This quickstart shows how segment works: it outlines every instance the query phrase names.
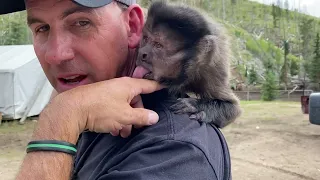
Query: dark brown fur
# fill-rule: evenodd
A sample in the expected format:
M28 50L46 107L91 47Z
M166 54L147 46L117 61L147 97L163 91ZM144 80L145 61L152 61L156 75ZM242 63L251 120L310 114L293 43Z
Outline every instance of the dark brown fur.
M153 79L167 86L171 93L178 94L192 93L198 96L198 98L180 98L178 102L170 108L176 113L189 113L191 119L199 120L203 122L212 123L221 128L225 127L241 115L241 110L239 104L239 100L230 88L229 83L230 63L230 49L228 37L224 30L219 24L207 19L198 11L189 7L169 4L162 1L153 2L149 9L146 22L143 31L144 37L141 42L137 59L137 65L143 66L153 72L143 77L149 79Z

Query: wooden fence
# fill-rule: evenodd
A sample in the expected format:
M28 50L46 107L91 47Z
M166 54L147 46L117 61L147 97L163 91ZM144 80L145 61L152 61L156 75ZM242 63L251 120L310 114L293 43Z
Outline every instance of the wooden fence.
M300 102L301 97L304 93L304 95L309 95L314 91L310 90L304 90L306 91L300 90L294 90L296 91L288 90L281 90L277 91L278 95L276 99L276 100L289 101L298 101ZM261 100L261 92L259 91L234 91L234 92L240 99L241 100L248 100L246 101L255 100Z

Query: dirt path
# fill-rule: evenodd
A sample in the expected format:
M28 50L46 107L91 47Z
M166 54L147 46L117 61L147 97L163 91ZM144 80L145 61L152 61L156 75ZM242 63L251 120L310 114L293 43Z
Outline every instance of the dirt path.
M311 125L308 121L308 116L302 114L298 103L273 103L249 102L243 102L244 115L234 124L222 130L228 142L232 158L232 172L233 180L320 180L320 126ZM25 150L24 148L31 135L34 122L28 121L27 125L22 126L15 123L9 123L3 124L0 128L0 180L12 180L19 167L21 161L24 155Z
M36 123L32 121L27 121L26 125L20 125L16 122L3 123L0 127L0 180L13 180L17 171L18 171L21 162L25 154L25 148L31 136L33 128Z
M233 173L234 180L294 180L320 180L320 126L311 125L308 121L308 116L300 113L299 104L282 104L271 104L255 105L249 104L244 107L246 111L241 119L235 124L223 130L228 142L232 157ZM267 108L262 110L256 110L257 106ZM254 110L255 116L252 116L251 110ZM274 118L269 117L270 114L274 114Z

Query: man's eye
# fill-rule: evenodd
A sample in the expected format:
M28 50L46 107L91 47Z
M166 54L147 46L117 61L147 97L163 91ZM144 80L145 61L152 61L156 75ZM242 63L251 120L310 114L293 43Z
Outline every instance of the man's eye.
M35 29L36 33L39 33L47 31L50 29L49 25L46 25L42 26L38 27L40 28L36 28L36 31Z
M84 27L89 25L91 23L88 21L76 21L74 25L77 26L79 26Z

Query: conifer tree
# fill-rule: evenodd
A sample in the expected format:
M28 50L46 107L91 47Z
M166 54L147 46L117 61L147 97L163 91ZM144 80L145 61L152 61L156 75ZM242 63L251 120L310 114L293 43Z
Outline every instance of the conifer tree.
M273 2L272 7L272 11L273 23L273 27L276 28L277 26L278 17L277 16L277 10L275 5Z
M299 28L301 39L301 52L304 60L303 65L303 66L305 70L304 74L308 74L309 76L309 70L310 62L312 58L312 50L311 43L310 43L312 39L312 29L314 21L314 20L310 18L305 17L301 19L301 24L300 22Z
M263 81L262 90L262 95L261 97L263 101L271 101L276 99L277 95L276 91L277 87L276 80L274 73L270 70L267 70L266 74L266 78L264 82Z
M248 80L249 84L253 84L257 83L258 77L254 67L251 67L249 71Z
M276 99L277 95L276 91L277 89L276 78L273 70L274 68L274 64L269 60L270 61L266 61L264 64L266 70L265 75L265 80L262 84L261 97L262 100L267 101L271 101L275 99Z
M288 82L288 76L287 78L289 66L289 62L287 57L289 53L289 43L288 41L284 41L284 62L281 70L281 74L280 78L281 82L284 82L285 84L285 90L287 90Z
M314 56L310 64L310 79L315 83L320 83L320 40L319 33L317 33L314 48Z

